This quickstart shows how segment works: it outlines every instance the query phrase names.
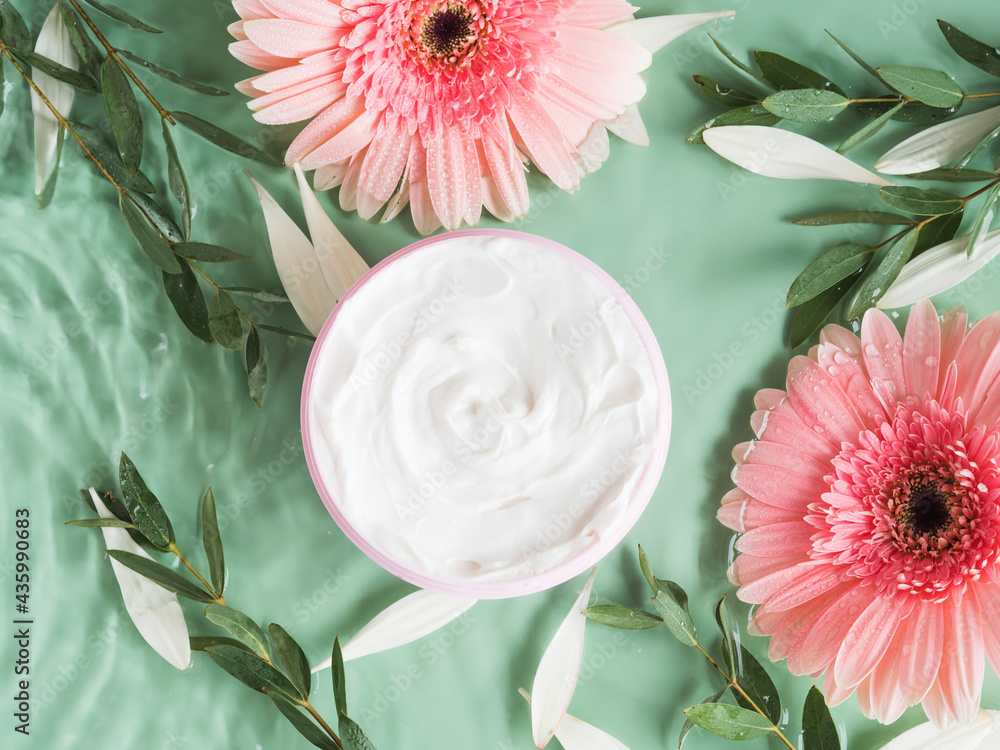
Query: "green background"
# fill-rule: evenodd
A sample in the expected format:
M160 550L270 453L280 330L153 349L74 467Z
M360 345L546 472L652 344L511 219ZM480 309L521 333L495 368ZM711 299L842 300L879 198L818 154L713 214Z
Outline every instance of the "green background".
M68 147L54 204L42 214L34 208L31 126L26 90L8 66L7 110L0 121L0 418L0 475L3 479L0 613L13 615L13 511L28 506L32 520L32 735L14 736L11 700L0 728L3 747L177 749L306 747L263 696L250 693L200 655L184 674L170 667L144 644L126 616L97 531L64 527L63 522L86 515L77 490L84 485L114 487L118 453L126 449L172 516L182 546L203 567L196 519L199 497L211 484L222 515L230 575L227 600L262 622L279 621L301 641L313 662L327 656L335 634L349 636L380 609L413 590L362 556L335 527L312 486L301 450L297 405L309 344L264 333L270 383L263 410L250 403L242 356L199 342L183 328L162 292L160 276L127 236L112 193ZM782 302L790 281L821 249L846 241L847 229L793 227L791 218L827 210L869 207L878 199L874 188L844 183L780 182L752 176L683 139L688 129L720 111L697 91L690 74L705 73L748 86L744 77L713 52L703 27L663 49L648 72L649 94L640 107L654 145L645 149L615 140L610 160L572 196L532 178L532 213L512 226L563 242L590 257L623 283L632 275L635 299L658 336L670 372L674 403L672 447L658 492L634 531L603 563L595 588L603 602L640 603L646 595L635 561L635 543L644 544L658 573L687 587L702 632L712 633L711 607L731 587L724 578L731 535L714 520L718 499L730 488L731 446L752 436L748 424L755 389L783 385L790 322ZM488 750L531 748L528 709L514 689L529 686L544 647L575 597L577 581L531 597L479 603L464 621L423 641L348 664L351 710L379 748L473 747ZM986 39L1000 39L992 3L740 0L713 4L651 2L643 14L737 8L736 20L718 25L720 39L740 54L757 47L784 53L827 72L851 94L872 90L865 76L822 31L827 27L873 62L943 67L971 91L994 90L997 82L951 54L935 26L937 16ZM625 634L589 625L584 672L570 711L620 737L632 749L676 746L682 709L714 693L718 682L702 659L660 630ZM302 219L291 174L241 161L180 130L174 131L196 200L195 237L251 254L253 261L210 269L221 282L277 287L258 203L242 171L248 166L295 218ZM112 39L170 68L226 88L252 72L228 56L226 26L236 15L223 0L132 1L124 4L168 33L144 35L97 16ZM252 121L240 94L212 100L146 78L168 106L192 110L280 153L295 129L268 130ZM408 217L383 227L344 214L328 194L322 202L370 265L418 238ZM855 749L874 748L924 718L918 706L889 729L863 719L853 699L833 711ZM975 319L993 310L1000 285L991 269L938 300L938 308L964 301ZM781 663L771 667L796 727L809 678L792 678ZM915 129L895 123L853 155L864 165ZM842 123L810 127L809 132L833 145L860 123L852 114ZM79 94L73 116L97 124L105 118L99 97ZM3 696L13 691L11 638L0 632ZM14 0L36 32L51 3ZM163 173L156 124L150 115L148 173ZM1000 681L988 670L983 705L1000 709ZM727 743L697 730L687 739L690 748L719 748ZM193 633L212 633L193 602L184 607ZM332 716L331 688L323 674L315 701ZM655 252L670 256L664 268L649 275L640 271ZM262 309L267 322L294 326L290 312ZM767 652L763 639L745 639L754 654Z

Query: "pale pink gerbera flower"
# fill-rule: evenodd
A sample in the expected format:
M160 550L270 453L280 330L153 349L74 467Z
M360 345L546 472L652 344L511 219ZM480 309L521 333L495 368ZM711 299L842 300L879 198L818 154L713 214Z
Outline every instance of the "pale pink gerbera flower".
M233 55L247 64L269 72L240 83L240 90L256 99L250 105L260 123L281 124L313 119L290 145L285 161L316 172L314 180L318 190L341 185L341 206L369 218L388 202L385 221L409 202L417 229L423 233L477 223L483 206L500 219L510 220L528 213L528 194L522 159L528 159L562 189L576 190L582 175L599 167L608 153L608 128L631 140L644 143L647 135L633 106L646 92L640 72L650 64L651 52L695 25L731 12L632 20L633 7L622 0L340 0L233 0L242 20L231 26Z
M729 572L742 600L756 605L749 627L754 634L771 636L770 658L786 659L793 674L825 675L825 697L832 706L856 691L863 713L887 724L918 701L935 725L972 720L979 706L985 656L1000 671L1000 362L1000 312L987 317L967 332L965 309L953 308L940 323L932 305L924 300L912 309L903 340L886 314L873 309L864 316L860 338L837 325L824 328L819 346L791 360L785 389L758 391L752 425L758 439L735 447L734 490L726 495L718 519L741 534L736 543L739 554Z

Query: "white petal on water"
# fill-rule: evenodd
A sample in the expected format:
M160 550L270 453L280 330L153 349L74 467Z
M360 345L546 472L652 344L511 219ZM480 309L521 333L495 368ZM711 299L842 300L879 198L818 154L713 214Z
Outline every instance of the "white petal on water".
M353 247L340 232L319 203L305 178L300 166L297 163L294 167L314 251L330 290L338 301L356 281L370 269Z
M330 312L336 304L337 299L330 290L311 243L306 235L284 211L267 191L247 173L259 197L266 222L274 263L286 294L302 322L311 333L318 334Z
M640 146L650 146L650 141L647 131L639 113L637 105L628 105L625 112L615 120L606 124L607 129L624 140Z
M846 157L809 138L793 132L764 126L721 126L707 129L703 134L704 142L717 153L732 162L750 171L765 176L782 179L823 179L847 181L887 186L894 183L861 167Z
M583 613L588 604L596 571L596 567L591 573L583 589L543 654L532 685L531 717L533 738L538 749L545 747L558 728L569 706L580 672L584 642L586 617Z
M690 30L709 21L735 15L735 11L716 12L670 15L627 20L608 26L607 30L641 45L652 55L667 44Z
M469 610L478 600L457 597L428 590L419 590L399 600L378 614L342 647L343 659L347 661L401 646L423 637L448 624ZM311 671L316 672L331 666L331 660L327 659Z
M896 279L876 305L882 309L892 309L911 305L920 300L942 293L964 281L984 267L1000 253L1000 230L994 230L983 237L975 253L971 258L967 257L968 235L962 236L928 249L906 264Z
M965 724L955 724L945 729L938 729L929 721L905 732L882 747L882 750L993 750L1000 745L1000 724L997 720L999 712L980 710L972 720Z
M190 645L188 629L176 595L112 559L111 563L121 590L126 609L141 635L157 653L178 669L185 670L190 664ZM131 539L125 528L102 528L106 548L125 551L150 559L149 555ZM114 518L113 514L109 511L94 488L89 488L89 494L101 518Z
M875 164L876 171L888 174L911 174L944 166L960 158L991 132L1000 125L1000 107L995 107L978 113L956 117L922 131L903 141L883 155Z
M34 126L34 137L36 164L35 194L41 193L55 154L59 130L59 122L32 88L30 95ZM42 26L34 48L37 53L49 58L65 67L78 70L79 61L66 29L58 6L54 6ZM32 68L32 79L45 96L61 114L68 117L76 92L73 87Z
M627 746L619 740L606 732L585 722L566 712L554 735L565 750L630 750ZM522 689L518 692L531 704L531 695Z

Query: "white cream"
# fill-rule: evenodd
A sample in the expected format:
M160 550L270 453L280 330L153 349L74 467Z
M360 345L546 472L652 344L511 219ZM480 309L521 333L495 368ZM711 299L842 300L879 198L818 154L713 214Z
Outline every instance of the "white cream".
M456 234L419 249L383 268L343 304L315 362L308 419L316 468L351 525L380 551L407 568L442 580L516 581L549 570L583 552L622 521L635 487L649 461L656 438L658 394L652 363L635 327L609 290L584 266L528 238Z

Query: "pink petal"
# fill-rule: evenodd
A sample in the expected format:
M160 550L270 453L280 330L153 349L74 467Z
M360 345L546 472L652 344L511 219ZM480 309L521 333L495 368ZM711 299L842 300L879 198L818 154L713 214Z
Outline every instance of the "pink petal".
M651 17L627 21L611 26L608 30L642 45L651 53L655 53L667 44L692 29L709 21L735 15L735 11L667 15Z
M775 466L752 464L745 464L735 467L733 474L734 482L742 489L757 500L781 508L804 512L808 504L818 501L828 487L819 477L805 475Z
M233 57L245 64L260 70L271 71L296 64L296 60L277 56L264 51L251 41L247 40L241 40L229 44L228 48Z
M769 604L762 606L755 615L755 622L774 634L769 645L768 656L773 660L788 658L788 669L794 674L802 674L797 657L798 645L812 628L817 619L841 594L851 584L841 584L835 588L825 592L803 604L787 610L772 610Z
M886 414L881 402L876 395L862 365L839 348L828 344L819 344L816 361L838 384L844 392L849 402L855 405L857 414L866 429L874 430Z
M977 412L982 405L986 392L1000 373L1000 313L993 313L973 326L960 347L955 359L958 366L958 384L956 396L962 399L965 406L970 412Z
M925 300L916 304L911 310L904 337L903 348L904 377L907 393L922 400L927 396L936 396L939 369L940 347L940 326L936 311L929 301Z
M892 598L878 597L861 614L848 631L838 652L835 665L835 678L838 684L843 686L856 685L868 676L883 656L898 628L901 620L900 610L896 601Z
M599 73L610 72L636 73L646 69L652 62L651 54L638 42L625 37L599 30L569 25L563 25L555 36L562 46L558 54L558 58L569 62L578 67ZM615 31L622 28L623 24L615 27Z
M254 80L254 88L261 92L270 93L312 81L318 78L342 71L344 67L344 61L325 59L316 62L295 64L258 76Z
M963 306L955 306L946 311L941 322L941 347L938 382L940 388L944 384L946 372L956 357L967 332L967 312Z
M827 670L825 675L823 693L827 705L831 707L839 705L855 693L857 687L843 688L839 687L834 680L833 674L833 670Z
M829 465L821 462L815 458L790 446L764 440L756 440L738 444L733 451L733 459L738 464L757 464L778 466L804 475L822 478L829 470Z
M882 381L895 401L904 402L906 393L902 359L903 349L901 337L893 324L886 314L879 310L872 308L864 316L861 332L862 348L869 377L873 380L878 379Z
M974 590L969 588L959 604L953 596L948 600L945 610L944 648L938 676L938 682L944 702L950 714L959 722L969 722L978 710L984 674L984 649L981 617Z
M820 335L820 343L835 346L850 356L860 366L867 376L865 368L861 341L855 334L839 325L829 324L822 329Z
M579 176L568 146L557 125L538 103L531 99L514 97L508 106L510 117L534 164L558 186L565 190L575 190L579 185Z
M838 449L832 445L826 437L807 426L789 406L790 414L774 411L756 411L751 417L751 426L758 438L794 447L802 452L812 456L821 462L829 461L837 454Z
M635 8L623 0L580 0L564 10L566 20L570 23L577 25L599 28L631 16Z
M285 159L287 164L298 163L365 113L364 100L348 98L342 98L320 114L299 133L287 150ZM343 160L354 154L349 154L339 159L331 159L327 163Z
M376 131L382 113L370 110L365 110L359 116L330 138L321 146L303 158L301 162L303 169L313 169L323 165L341 161L346 158L357 155L362 149L368 146ZM286 154L286 161L290 158Z
M865 424L843 391L822 367L807 357L797 356L790 361L786 385L791 404L804 423L814 430L821 433L832 443L854 442Z
M1000 622L1000 589L994 584L977 585L976 592L977 598L981 608L982 622L987 623L995 623ZM1000 633L989 627L983 629L985 652L994 671L1000 676Z
M453 230L461 225L468 202L474 200L481 202L481 187L478 172L474 175L468 174L466 154L466 142L469 138L455 128L441 128L436 130L425 143L427 157L427 182L430 196L435 212L446 229Z
M915 607L912 614L904 623L906 631L906 640L900 658L899 686L905 702L911 705L921 701L936 679L941 661L944 638L944 620L943 605L923 603Z
M802 521L796 521L769 525L752 530L744 534L737 540L736 547L737 551L750 555L769 557L783 557L799 553L804 557L811 547L810 539L815 530L813 526Z
M345 12L339 5L327 0L259 0L274 16L315 25L333 27L346 25L341 16Z
M776 408L786 401L787 395L783 390L772 388L764 388L757 391L754 397L754 404L756 409L767 410L772 410Z
M232 0L234 8L242 20L251 20L263 18L272 18L276 16L264 6L260 0Z
M263 51L280 57L300 59L316 53L334 48L340 40L344 30L295 21L283 19L272 19L249 20L244 23L244 30L249 40L258 46Z
M904 651L908 647L907 637L911 637L907 628L900 626L885 653L872 672L869 681L870 718L874 718L884 724L891 724L900 717L907 707L907 703L902 694L900 682L901 665Z
M442 225L434 209L429 192L426 176L426 152L418 137L414 138L411 144L411 153L408 163L410 171L410 201L411 213L417 231L424 235L429 235Z
M297 122L310 118L327 108L344 95L348 86L335 74L318 78L312 81L262 96L249 103L249 108L255 111L254 119L265 124L285 124Z
M794 670L798 674L810 674L818 670L826 668L835 660L845 638L860 616L873 602L874 596L870 589L854 584L846 584L818 617L806 635L795 644L789 658L789 668ZM846 686L853 690L854 685Z
M516 150L505 118L483 132L482 144L486 161L500 197L514 216L525 216L529 209L528 190L523 167Z
M786 557L781 556L767 557L758 557L751 554L742 554L737 556L727 572L727 576L730 582L738 586L747 584L758 578L771 574L786 568L792 567L801 561L801 555Z
M817 566L806 563L801 563L795 566L782 569L757 579L741 587L739 591L739 597L742 601L752 604L764 604L781 591L787 587L794 584L813 570Z
M354 211L357 207L358 182L360 178L360 174L367 151L367 146L351 158L339 191L339 203L342 209L346 211Z
M384 118L368 149L359 177L359 214L366 219L370 218L389 198L397 188L410 151L410 137L405 128L396 123L388 124L388 118Z

